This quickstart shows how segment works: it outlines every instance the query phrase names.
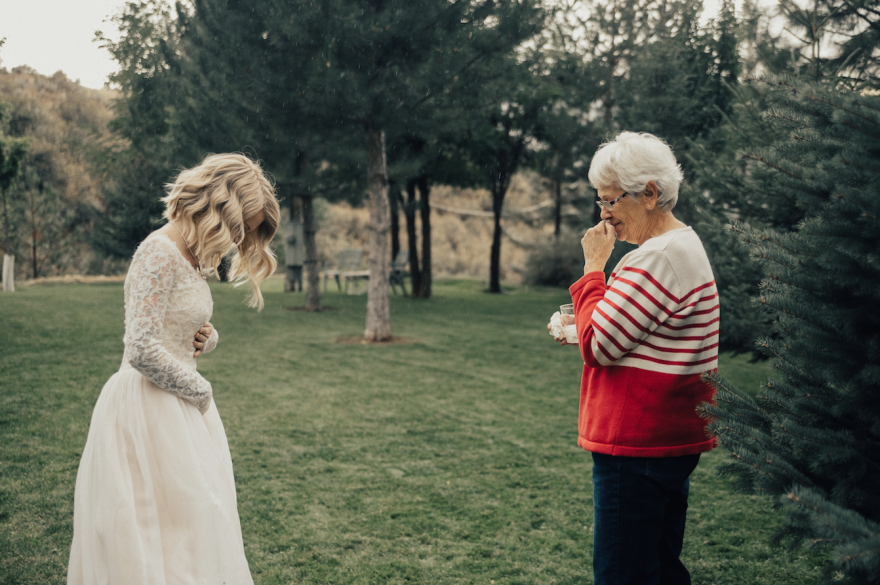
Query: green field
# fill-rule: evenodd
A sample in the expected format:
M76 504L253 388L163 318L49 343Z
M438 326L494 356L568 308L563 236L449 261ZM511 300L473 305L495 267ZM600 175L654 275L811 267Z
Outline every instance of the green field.
M487 295L478 282L440 281L430 302L392 297L393 332L415 343L383 346L343 345L334 340L363 333L366 297L327 293L324 303L334 310L314 315L288 309L304 304L303 294L282 294L280 280L265 283L266 308L261 314L243 306L245 290L212 284L220 346L200 360L199 369L213 384L215 401L227 430L234 466L246 553L257 584L441 583L556 584L591 583L591 456L575 445L581 360L576 348L556 346L544 327L551 313L568 298L566 291L512 289L505 295ZM64 583L71 536L74 481L93 406L104 383L118 368L122 353L123 315L121 284L26 287L0 297L0 585ZM696 584L820 584L825 554L801 550L792 553L767 545L782 519L767 499L736 494L715 471L726 455L720 449L705 455L693 477L684 558ZM769 376L769 366L723 355L719 373L752 389Z

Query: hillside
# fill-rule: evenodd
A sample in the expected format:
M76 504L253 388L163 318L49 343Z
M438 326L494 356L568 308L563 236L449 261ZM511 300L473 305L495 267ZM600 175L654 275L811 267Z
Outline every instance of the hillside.
M40 75L28 67L18 67L10 71L0 68L0 101L9 104L11 117L5 131L13 136L30 138L29 163L32 182L20 180L15 192L17 279L78 273L97 274L125 271L125 262L109 262L93 253L86 244L94 215L102 208L102 182L111 178L105 175L112 153L124 145L108 131L118 93L108 89L94 90L80 86L60 71L51 76ZM488 280L489 256L492 234L491 198L487 191L436 186L431 191L432 211L433 272L437 276L460 276ZM538 177L522 173L513 179L504 208L511 211L503 221L505 238L502 243L502 280L519 283L531 245L547 239L552 233L548 193ZM368 213L367 208L318 202L318 249L324 266L333 266L338 250L350 247L368 248ZM407 247L404 219L401 212L401 247ZM41 193L32 177L43 181L44 189Z
M28 138L29 144L28 158L22 175L8 194L13 243L11 251L16 257L16 279L71 273L96 273L118 270L117 263L108 263L90 251L86 243L94 214L101 205L102 170L110 153L121 144L109 131L108 126L113 116L111 108L116 95L112 90L92 90L70 80L60 71L51 76L43 76L25 65L9 71L0 67L0 103L8 104L4 132L11 136Z
M493 230L490 193L482 189L461 189L437 185L431 191L432 211L431 216L433 271L435 276L455 276L481 279L488 283L490 252ZM539 178L529 174L518 174L513 179L505 201L506 219L502 219L503 234L501 253L501 279L511 283L520 283L529 253L533 246L553 236L553 222L548 205L550 195L543 187ZM356 247L368 249L368 231L369 211L365 208L354 208L344 203L335 205L321 205L318 212L319 230L316 237L320 256L325 265L332 266L337 252L343 248ZM406 233L403 214L401 212L401 248L407 249ZM515 213L526 208L527 213Z
M83 87L60 71L49 77L37 73L25 65L9 71L0 67L0 101L12 105L8 133L13 136L31 138L29 153L30 163L45 181L49 182L67 202L100 203L100 174L95 171L94 157L99 149L110 146L113 139L107 128L113 116L111 106L118 93L108 89L98 90Z

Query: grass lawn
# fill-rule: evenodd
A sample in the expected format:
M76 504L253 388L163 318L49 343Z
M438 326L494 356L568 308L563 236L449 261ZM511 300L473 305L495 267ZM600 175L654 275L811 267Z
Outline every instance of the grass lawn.
M418 342L384 346L342 345L333 340L363 332L366 297L328 293L324 303L335 310L316 314L287 310L304 304L303 294L283 294L280 280L265 283L266 309L260 314L243 306L244 290L214 283L215 324L221 336L219 348L200 360L199 370L211 381L232 452L246 552L256 584L442 583L555 584L591 583L591 457L575 444L581 358L573 347L558 347L544 329L551 313L568 298L566 291L516 289L505 295L485 295L479 282L440 281L430 302L392 297L393 333ZM122 354L123 314L121 284L26 287L0 297L0 585L64 583L71 538L74 481L93 406L105 381L117 370ZM683 556L696 584L820 584L823 553L772 549L767 542L782 521L767 499L737 494L715 473L726 453L716 450L705 455L692 478L689 519ZM724 355L720 374L751 388L769 376L769 368Z

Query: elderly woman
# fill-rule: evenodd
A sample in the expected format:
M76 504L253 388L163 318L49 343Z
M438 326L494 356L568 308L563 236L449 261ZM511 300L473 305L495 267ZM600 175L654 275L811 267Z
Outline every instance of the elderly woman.
M594 575L596 585L690 584L690 575L679 558L683 543L690 476L701 454L716 446L695 410L701 402L713 400L713 390L700 376L717 368L719 313L718 296L710 264L697 233L672 215L683 175L669 146L653 135L623 132L599 148L592 160L588 178L598 193L602 222L587 231L581 242L585 257L584 276L570 287L580 348L585 363L581 386L578 444L593 454L594 524ZM619 261L606 284L603 271L617 239L640 246Z

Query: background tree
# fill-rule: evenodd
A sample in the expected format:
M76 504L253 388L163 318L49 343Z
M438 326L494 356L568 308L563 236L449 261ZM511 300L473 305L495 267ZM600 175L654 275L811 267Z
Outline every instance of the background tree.
M511 50L535 28L528 19L529 3L503 10L494 4L411 2L377 2L336 2L320 7L292 3L284 9L297 11L298 17L294 26L280 13L273 17L271 7L264 8L265 40L273 40L279 53L299 56L306 65L300 75L286 76L285 95L298 97L297 106L306 117L324 128L357 129L363 136L371 214L370 263L371 278L365 336L372 340L386 339L391 335L387 284L389 223L385 135L418 134L434 111L455 98L454 89L467 78L468 70L497 53ZM421 186L423 216L429 213L427 180L415 179ZM431 224L423 220L423 229Z
M829 65L835 69L838 78L843 84L852 89L880 89L880 13L880 4L875 0L840 0L833 3L835 8L831 16L832 23L831 27L840 37L839 54L831 58Z
M460 88L456 90L457 99L435 110L430 120L420 120L418 126L404 129L402 134L392 139L390 172L405 184L403 206L406 228L413 293L414 298L427 299L431 297L432 279L431 205L430 196L432 186L438 184L467 188L483 185L483 176L468 151L468 135L476 121L473 113L484 110L498 98L491 90L491 84L498 74L494 66L489 63L475 66L464 72L466 79L460 81ZM418 234L417 226L422 228Z
M539 114L545 103L527 68L511 59L505 75L521 82L515 90L485 110L482 117L473 124L467 139L467 151L483 177L483 184L491 194L494 227L490 255L489 293L501 293L500 266L502 235L501 219L505 197L514 174L524 162L527 152L527 144L534 136Z
M779 0L777 8L786 21L786 31L794 41L791 45L791 65L800 77L813 81L828 80L832 83L853 89L877 88L880 69L880 5L875 0Z
M11 240L10 248L29 260L16 263L15 278L33 277L33 217L28 210L41 209L36 222L49 230L40 233L43 243L38 245L38 273L45 277L67 272L92 273L115 268L87 245L89 231L101 202L102 173L99 169L99 153L118 143L110 135L107 125L111 117L109 105L114 96L111 91L84 88L59 71L50 76L40 75L28 66L19 66L10 71L0 68L0 102L6 103L2 132L9 138L28 141L26 164L28 171L6 194L17 202L7 206ZM2 201L0 201L0 226L2 226ZM41 181L44 187L42 191L35 189ZM51 247L59 251L48 253Z
M83 223L75 211L75 207L67 204L53 187L40 177L36 170L25 162L20 179L16 187L21 209L21 234L25 240L27 252L25 256L31 278L38 278L53 266L65 266L75 263L72 257L77 255L81 244L78 232Z
M447 3L375 0L367 3L339 2L327 7L319 32L327 49L326 70L319 78L321 104L313 104L309 112L326 121L340 120L347 126L358 127L363 131L367 146L367 171L371 205L370 280L365 337L372 340L387 339L392 335L388 310L387 253L388 206L385 134L394 135L420 126L420 121L430 119L432 111L455 106L458 88L465 86L471 71L492 64L539 30L542 20L538 3L524 2L504 4L467 2ZM429 213L427 181L421 181L422 213ZM423 221L423 229L431 224Z
M880 271L874 259L880 243L880 170L875 163L880 155L880 99L798 82L779 77L766 84L770 106L766 114L787 129L768 149L744 154L757 188L771 181L803 212L805 218L794 231L764 230L736 224L733 231L747 243L766 270L759 301L776 317L775 336L759 340L761 349L773 358L780 377L768 382L756 402L722 379L718 380L717 406L704 406L720 444L731 452L733 462L726 468L740 487L774 497L788 512L788 525L777 537L835 547L834 566L848 583L875 583L880 565L880 504L875 495L880 492L880 351L880 323L876 309Z
M341 150L349 149L352 128L361 133L361 182L369 187L372 213L371 276L366 334L371 340L390 337L387 280L388 195L383 136L418 128L421 120L431 120L433 111L454 97L454 90L478 64L515 47L540 25L540 11L531 1L508 5L464 2L452 3L376 1L366 3L340 0L319 5L309 2L227 2L196 0L189 11L178 5L175 45L151 28L165 17L150 17L155 1L138 2L137 32L115 47L132 54L151 46L148 57L128 60L133 77L150 68L156 72L148 79L131 79L128 85L134 90L157 79L184 80L179 84L157 85L175 89L158 101L167 109L161 121L172 125L175 142L191 152L210 144L225 148L245 142L255 146L281 184L299 185L291 193L309 194L319 167L351 168ZM148 36L149 42L134 42Z
M20 174L22 164L27 155L28 143L26 139L13 138L6 135L3 128L10 108L8 104L0 103L0 197L2 197L3 213L4 245L4 256L2 274L4 292L14 292L14 278L15 256L13 246L13 228L10 222L11 193L10 192L14 182Z
M192 161L181 155L168 114L178 90L169 74L168 53L179 42L167 6L159 0L127 1L123 10L112 19L120 31L118 40L111 40L98 30L95 37L119 64L119 70L110 77L110 81L121 89L123 96L115 104L115 117L109 127L122 141L105 149L102 154L99 167L106 181L102 197L102 213L98 214L91 238L92 245L107 256L115 258L130 258L139 243L164 222L161 215L164 207L159 199L165 194L164 185L173 179L174 173Z

